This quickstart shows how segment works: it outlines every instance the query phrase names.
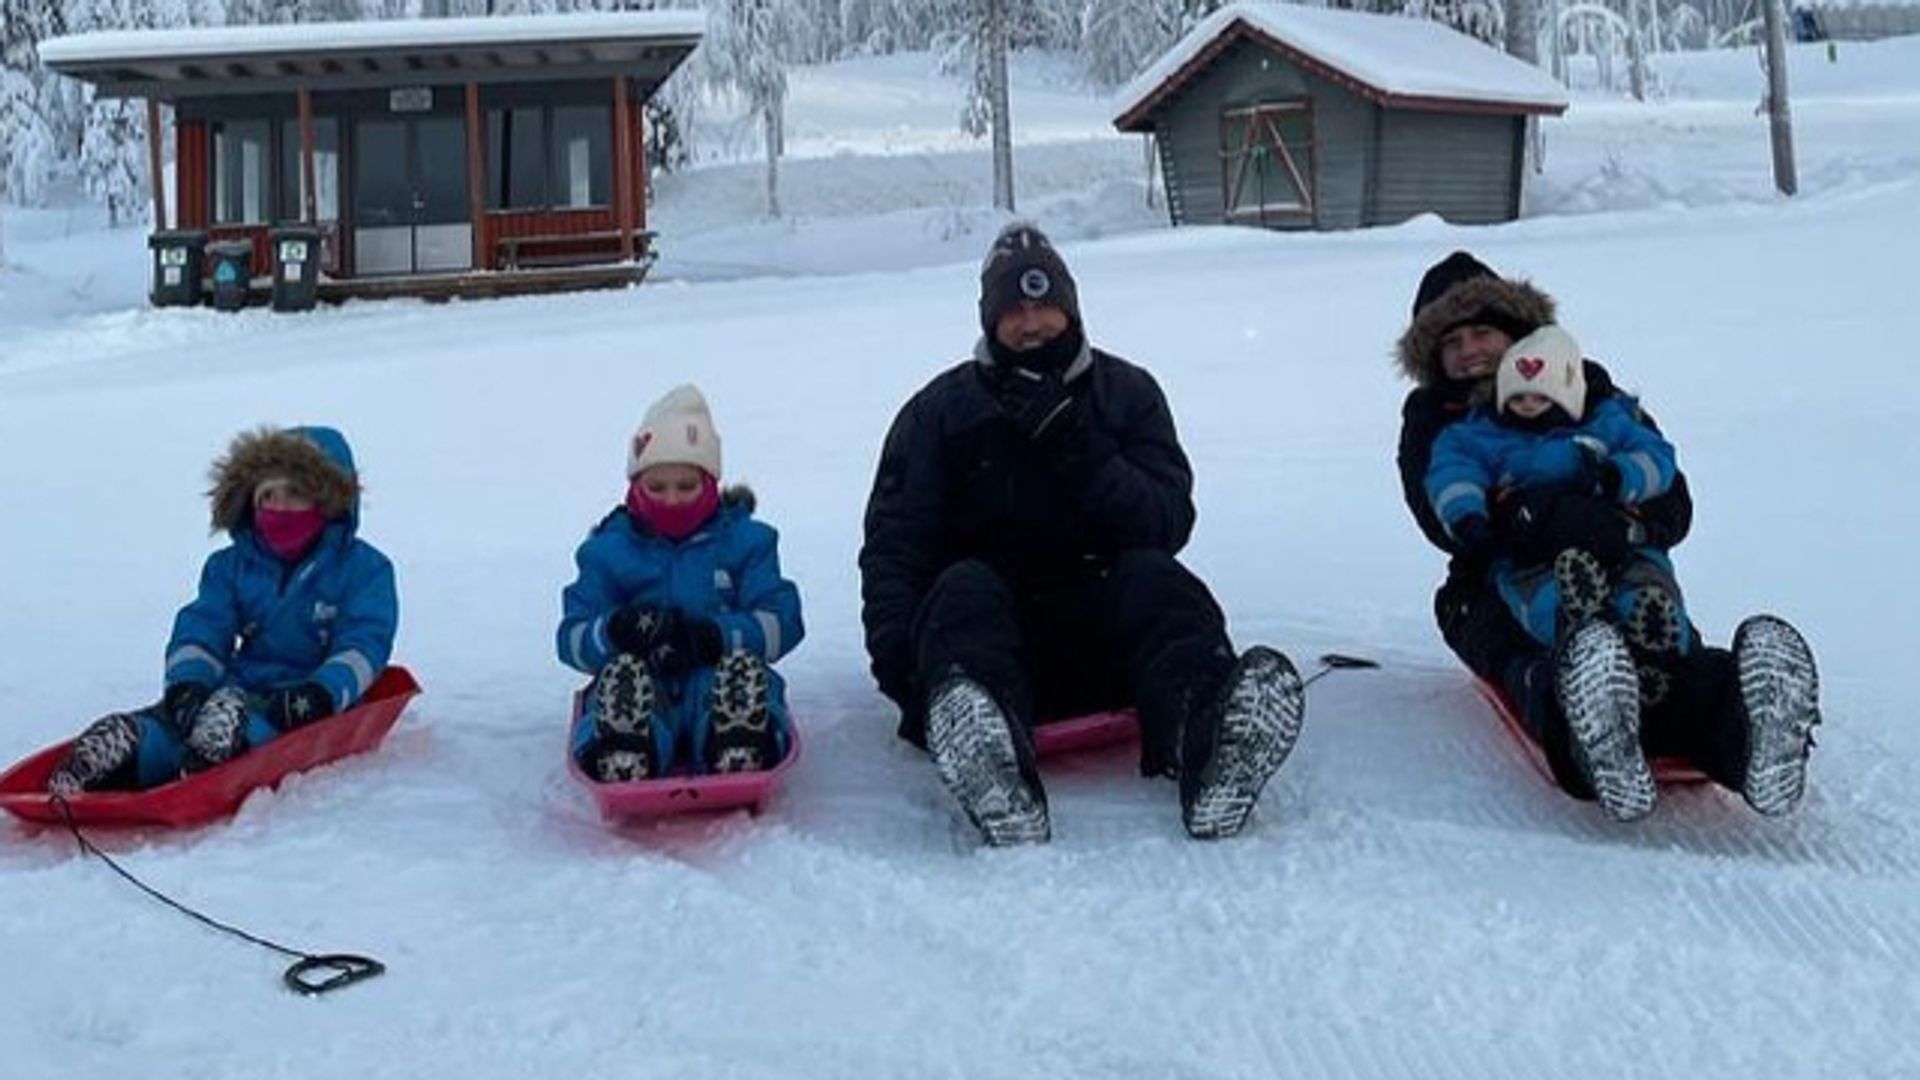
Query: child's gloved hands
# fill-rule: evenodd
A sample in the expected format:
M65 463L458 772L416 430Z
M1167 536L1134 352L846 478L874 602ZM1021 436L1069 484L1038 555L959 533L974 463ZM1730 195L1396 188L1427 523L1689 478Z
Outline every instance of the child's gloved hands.
M280 731L289 731L312 723L332 714L335 708L330 692L317 682L307 682L297 686L272 692L266 697L265 710L267 721Z
M211 688L202 683L186 681L173 684L167 687L159 707L160 719L182 739L191 728L194 717L205 703L211 692Z
M718 660L723 650L722 636L717 624L707 619L687 616L675 608L646 604L628 604L615 611L608 621L608 636L618 650L641 658L655 676L667 678L683 676L697 666L710 666Z
M717 624L707 619L681 615L675 611L674 632L661 638L645 656L648 667L657 677L678 679L697 667L713 666L719 659L723 650L722 634Z
M1498 533L1515 561L1523 565L1548 562L1562 549L1576 546L1592 552L1608 569L1622 564L1631 552L1631 520L1612 499L1580 492L1545 489L1522 489L1506 492L1493 504Z
M623 605L615 610L608 618L607 627L608 638L619 652L644 657L660 637L673 632L669 624L680 617L676 610L655 605L635 602Z

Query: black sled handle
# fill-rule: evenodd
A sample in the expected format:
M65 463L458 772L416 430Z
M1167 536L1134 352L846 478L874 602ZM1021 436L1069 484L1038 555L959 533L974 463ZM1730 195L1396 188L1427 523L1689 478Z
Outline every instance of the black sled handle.
M1326 653L1319 657L1321 668L1303 681L1302 687L1308 686L1330 673L1337 670L1377 669L1380 665L1376 661L1351 655L1335 653Z
M376 977L386 972L384 964L372 958L351 954L307 955L288 969L283 978L289 988L304 996L316 996Z

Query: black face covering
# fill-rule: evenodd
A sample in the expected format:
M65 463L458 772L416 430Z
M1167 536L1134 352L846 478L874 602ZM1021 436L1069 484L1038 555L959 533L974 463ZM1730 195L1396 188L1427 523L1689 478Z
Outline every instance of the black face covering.
M1084 335L1077 322L1072 322L1064 332L1044 344L1030 350L1017 350L1007 347L994 334L988 337L988 348L996 363L1008 368L1019 367L1041 374L1064 377L1067 369L1084 348Z

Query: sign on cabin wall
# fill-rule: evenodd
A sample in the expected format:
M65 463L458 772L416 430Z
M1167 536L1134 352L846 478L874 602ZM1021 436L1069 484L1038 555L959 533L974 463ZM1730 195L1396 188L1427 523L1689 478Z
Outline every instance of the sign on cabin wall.
M433 91L431 87L400 87L389 90L389 107L391 112L399 113L412 112L430 112L433 107Z

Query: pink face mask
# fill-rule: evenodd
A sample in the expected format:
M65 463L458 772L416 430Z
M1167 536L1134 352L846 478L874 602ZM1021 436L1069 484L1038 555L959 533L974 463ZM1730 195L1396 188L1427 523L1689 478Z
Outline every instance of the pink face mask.
M672 540L681 540L695 532L711 518L720 505L716 479L709 475L703 477L700 492L693 500L669 507L646 494L638 476L631 481L626 500L626 507L634 519L658 534Z
M295 562L305 555L326 527L326 518L319 509L283 510L262 507L254 510L254 528L257 535L276 556L287 562Z

